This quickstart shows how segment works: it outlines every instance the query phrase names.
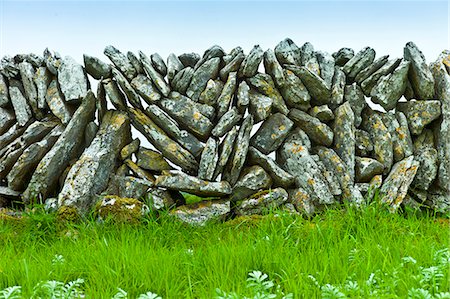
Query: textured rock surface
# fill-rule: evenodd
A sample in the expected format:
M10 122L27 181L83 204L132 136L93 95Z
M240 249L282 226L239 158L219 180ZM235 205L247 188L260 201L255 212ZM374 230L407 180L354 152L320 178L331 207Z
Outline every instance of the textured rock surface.
M137 160L137 165L141 168L151 171L156 172L160 172L165 170L169 170L172 168L164 158L163 155L155 151L142 147L140 147L136 154Z
M411 134L416 135L420 134L425 126L438 118L441 114L441 102L438 100L427 100L425 101L414 101L402 102L397 105L397 110L404 113L408 122Z
M381 163L374 159L365 157L356 157L355 162L355 178L357 182L367 182L371 180L375 175L378 175L383 173L384 167Z
M219 143L217 139L210 137L205 144L201 157L199 165L198 176L200 179L212 181L219 157L218 151Z
M188 96L195 101L198 100L201 93L205 88L209 80L215 78L219 72L219 68L220 58L212 58L204 63L198 68L194 72L191 82L186 92L187 96Z
M335 111L336 116L334 124L334 147L336 152L343 162L345 166L352 181L354 180L355 175L354 171L355 165L355 150L356 146L354 118L354 114L351 108L350 102L346 102L337 108Z
M274 151L279 147L286 137L293 125L293 122L289 118L284 115L280 113L272 114L267 120L265 120L262 124L258 130L254 135L251 140L251 145L263 153L268 154Z
M128 80L132 80L137 74L136 70L128 58L116 48L110 45L105 48L104 53L113 63Z
M255 165L244 169L241 174L238 180L233 188L233 192L231 196L231 201L236 201L241 200L257 192L262 190L269 189L272 184L272 180L268 173L259 165Z
M111 67L107 64L99 59L99 58L84 54L83 56L85 68L86 72L93 77L93 78L98 80L102 78L107 78L111 76Z
M181 221L191 225L198 226L203 226L212 221L217 221L224 220L226 216L230 213L231 209L230 201L222 200L220 201L205 201L191 205L187 205L179 207L171 212L171 216L172 215Z
M330 88L327 84L322 78L312 71L305 67L291 66L287 66L287 69L291 71L300 78L302 82L306 87L308 91L311 96L313 102L318 105L328 104L330 100Z
M404 48L404 60L410 61L410 65L408 77L415 95L416 99L424 100L431 99L434 95L434 80L433 76L426 63L424 55L422 53L413 42L408 42Z
M294 123L306 133L311 140L317 144L321 145L330 146L333 141L333 132L327 125L323 123L318 119L300 110L293 108L290 112L288 116Z
M235 208L235 211L238 216L246 216L258 214L262 214L278 207L285 203L288 199L288 193L282 188L274 188L276 189L269 190L262 192L256 194L247 199L242 200Z

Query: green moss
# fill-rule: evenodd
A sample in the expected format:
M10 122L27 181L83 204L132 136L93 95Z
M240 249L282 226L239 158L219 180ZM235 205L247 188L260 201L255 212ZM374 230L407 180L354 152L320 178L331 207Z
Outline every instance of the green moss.
M81 220L81 216L76 208L71 206L62 206L58 209L57 214L57 218L58 222L69 223L76 223L80 221Z
M94 210L94 215L98 218L105 220L122 223L139 223L143 215L142 216L143 203L137 199L131 198L123 198L118 196L112 195L104 196L102 200L98 202Z

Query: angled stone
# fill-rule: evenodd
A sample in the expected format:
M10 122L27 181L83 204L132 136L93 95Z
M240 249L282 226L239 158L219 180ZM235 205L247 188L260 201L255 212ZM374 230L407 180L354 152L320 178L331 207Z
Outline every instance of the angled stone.
M88 55L87 54L83 54L84 63L86 72L90 75L95 79L99 80L102 78L107 78L111 77L111 66L99 59L99 58Z
M211 136L205 144L205 146L201 156L198 173L198 177L203 180L212 181L216 167L219 157L218 150L219 152L219 141Z
M420 134L425 126L429 124L433 121L437 119L441 114L441 101L437 100L419 100L415 101L401 102L397 104L396 110L400 111L404 113L408 122L411 134L416 135Z
M317 144L321 145L330 146L333 141L333 131L327 125L323 123L318 119L300 110L293 108L289 113L288 117L299 127L306 133L311 140Z
M154 103L160 100L161 96L159 92L152 82L147 76L140 74L139 74L131 81L131 85L134 89L142 98L149 105Z
M434 79L432 74L426 62L425 57L423 54L413 42L408 42L404 48L404 59L410 62L410 66L408 76L409 80L414 91L415 98L419 100L425 100L433 98L434 94Z
M254 76L257 74L259 66L262 62L264 53L262 49L259 45L255 45L249 53L245 58L240 67L238 73L238 77L241 78L249 78Z
M114 47L110 45L105 48L104 53L113 63L127 79L131 81L137 74L137 71L126 55L125 55L117 49Z
M251 139L250 144L257 149L263 153L268 154L278 149L288 134L290 130L294 124L289 118L279 112L270 116L263 123L258 130Z

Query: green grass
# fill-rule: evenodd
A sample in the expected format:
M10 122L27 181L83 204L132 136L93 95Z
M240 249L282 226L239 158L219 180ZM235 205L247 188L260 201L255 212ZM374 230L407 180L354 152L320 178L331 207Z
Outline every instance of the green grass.
M158 294L164 298L214 298L217 287L226 292L249 295L250 289L245 286L249 271L258 270L264 272L286 293L293 293L294 298L315 298L326 297L327 285L343 287L349 280L357 283L361 287L359 298L406 298L409 290L420 287L423 269L435 265L433 257L437 251L449 247L449 219L440 219L432 215L416 214L397 215L388 213L386 209L372 205L360 211L352 209L331 210L310 220L286 214L244 218L221 224L211 224L201 228L186 226L163 215L156 220L150 217L138 225L99 224L92 220L80 224L66 225L56 224L54 215L31 213L21 221L0 221L0 289L20 284L25 299L32 295L34 285L46 280L73 281L79 278L85 279L82 288L87 298L110 298L117 293L117 287L126 290L131 299L148 291ZM447 291L450 287L448 266L438 282L440 291ZM402 258L409 256L416 260L416 264L402 264ZM370 286L368 280L373 272L377 281L376 285ZM52 262L56 255L62 255L64 263Z

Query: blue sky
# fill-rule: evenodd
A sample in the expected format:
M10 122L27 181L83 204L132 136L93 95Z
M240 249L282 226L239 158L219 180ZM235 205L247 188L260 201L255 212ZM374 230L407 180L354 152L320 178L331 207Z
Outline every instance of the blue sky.
M291 37L299 46L309 40L317 49L332 53L341 47L348 46L358 50L367 45L374 47L378 56L389 54L393 57L402 56L404 44L412 39L424 53L428 62L434 60L443 49L449 48L449 10L447 1L347 1L289 1L283 2L261 1L164 1L116 1L112 2L102 1L10 1L0 0L0 55L34 52L41 54L45 47L58 51L62 55L70 55L80 62L84 53L104 58L103 50L106 45L112 44L122 50L142 50L149 54L157 51L165 58L169 53L202 52L213 44L218 44L228 51L239 45L247 52L257 43L265 49L272 48L285 37Z

